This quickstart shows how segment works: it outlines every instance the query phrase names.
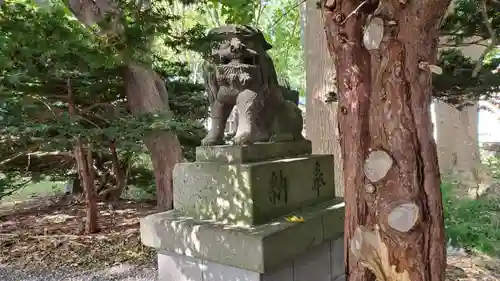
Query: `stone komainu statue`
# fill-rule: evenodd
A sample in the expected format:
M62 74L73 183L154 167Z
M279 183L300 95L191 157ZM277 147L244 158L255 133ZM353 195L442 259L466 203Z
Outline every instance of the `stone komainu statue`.
M228 117L235 106L238 113L238 126L233 141L235 145L244 145L256 142L285 142L303 140L302 132L303 126L302 111L297 107L298 99L290 89L279 85L275 69L272 60L267 52L271 47L260 31L249 26L229 25L212 29L207 36L207 45L203 52L205 60L203 74L211 108L211 127L206 138L202 141L202 145L217 145L224 144L224 131Z

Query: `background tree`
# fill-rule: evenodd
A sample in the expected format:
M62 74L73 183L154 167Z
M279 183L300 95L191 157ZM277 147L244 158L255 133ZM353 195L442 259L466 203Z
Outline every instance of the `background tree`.
M284 79L288 81L293 89L299 90L301 96L305 96L304 49L301 40L301 34L300 15L297 1L293 0L280 0L267 2L262 1L262 14L255 26L262 30L267 40L273 47L269 52L272 58L278 74Z
M133 115L152 114L169 114L170 110L168 100L168 95L163 81L153 69L153 60L152 45L158 33L166 34L171 31L169 19L174 20L179 17L166 13L164 6L172 2L170 1L163 2L139 3L134 2L102 0L103 1L69 1L68 6L78 19L88 26L99 25L101 33L107 34L116 41L115 46L120 46L118 52L124 61L121 70L128 105ZM152 159L156 182L158 209L163 210L171 209L173 205L172 192L172 171L175 164L181 161L182 155L180 144L175 134L161 130L151 132L144 140ZM187 34L180 35L171 34L162 38L164 43L174 48L178 48L189 43ZM194 2L188 0L181 3L188 4ZM192 31L200 33L201 29L197 29Z
M440 168L442 173L459 181L461 187L456 190L460 195L468 194L475 197L481 194L492 185L493 180L481 162L478 139L478 120L479 102L490 101L496 98L500 84L500 77L492 72L498 64L498 60L493 59L492 52L498 43L499 31L494 28L500 21L498 11L500 5L492 1L478 1L462 0L453 2L450 6L450 11L441 29L441 51L439 63L443 70L443 74L435 76L433 81L434 95L438 99L435 103L437 138Z
M293 36L298 43L300 30L296 28L298 19L291 1L282 0L278 3L241 3L231 2L195 3L185 6L183 1L158 1L152 10L142 11L141 21L131 22L137 7L126 1L118 3L129 17L123 20L127 32L123 37L112 36L104 31L111 25L107 18L98 26L83 28L67 9L70 2L64 7L57 1L38 1L37 6L29 1L7 1L3 7L2 44L4 68L2 74L2 110L1 121L6 123L2 132L3 150L0 154L2 174L2 196L11 194L22 187L40 180L65 181L76 166L73 153L75 136L83 143L84 157L88 145L92 148L91 159L92 172L95 176L95 188L99 199L112 200L119 198L123 189L129 186L139 186L149 190L151 175L149 161L143 160L144 148L142 139L156 130L176 131L186 159L193 160L194 150L204 133L202 122L207 113L201 86L188 81L199 80L200 57L186 48L201 30L198 24L200 17L203 23L210 22L210 16L200 16L200 10L216 10L222 24L233 22L272 26L273 34L266 32L268 39L275 45L274 56L285 77L292 73L291 82L293 86L300 84L300 61L294 61L301 56L295 52L302 47L283 44ZM134 60L146 64L167 81L168 103L174 116L170 123L168 114L143 114L132 116L124 86L123 65ZM71 82L76 116L69 121L67 90L67 73L71 73ZM93 1L82 1L75 11L86 13ZM65 75L51 77L52 67ZM97 19L85 18L89 23L107 17L97 14ZM287 48L293 59L283 56ZM251 10L240 9L242 5L251 5ZM162 18L162 24L154 25L158 18ZM16 71L24 73L23 79L18 76ZM28 128L29 134L17 127ZM156 37L148 42L148 34ZM45 69L48 62L57 62ZM191 73L182 61L187 61ZM22 55L18 55L19 50L26 50ZM75 179L75 190L80 180ZM39 80L39 84L26 83ZM107 8L102 6L100 11L105 12ZM39 37L34 34L48 34ZM46 38L51 38L50 45ZM289 27L294 27L291 33Z
M337 91L335 72L336 70L334 62L328 51L323 20L322 13L314 1L306 1L300 5L300 11L304 22L303 26L304 30L304 55L306 74L305 80L306 84L306 116L305 120L306 126L306 137L311 140L313 153L326 154L330 154L334 155L334 162L335 188L336 196L343 197L344 191L343 168L337 117L338 104L336 95Z
M289 81L291 87L299 90L300 94L304 96L304 64L302 54L303 48L301 44L299 13L296 1L292 0L258 1L249 0L227 1L215 0L211 1L201 1L188 6L183 5L179 2L169 6L170 13L180 14L184 17L175 23L177 31L192 28L199 22L208 29L225 24L247 24L259 28L273 47L269 52L273 59L278 73L285 80ZM198 53L187 50L183 52L181 56L172 54L168 56L170 60L176 61L180 57L189 64L193 79L202 82L201 67L203 60Z
M166 79L170 99L169 104L176 115L173 117L160 113L131 116L123 85L123 65L126 60L125 51L120 49L121 41L101 35L96 35L93 30L85 28L60 4L56 3L40 8L27 1L7 1L2 7L0 48L2 52L0 63L2 71L0 77L2 87L0 93L2 102L0 112L2 150L0 154L0 164L2 171L2 188L8 187L0 194L5 195L33 180L43 179L47 176L54 180L67 178L74 165L72 152L77 138L84 144L84 151L91 147L92 153L83 153L92 157L93 167L98 185L97 190L106 183L106 175L111 174L118 189L118 198L127 180L143 182L148 178L148 170L130 162L144 152L142 138L156 131L177 131L188 158L192 158L194 146L198 146L204 131L201 121L207 113L201 85L189 83L189 72L183 63L168 63L153 50L150 55L152 66ZM69 118L68 105L68 88L73 94L75 113L73 118ZM174 40L189 41L166 30L162 30ZM145 22L153 19L144 16ZM179 48L173 41L167 41ZM178 17L172 16L172 22ZM135 31L140 32L140 25Z

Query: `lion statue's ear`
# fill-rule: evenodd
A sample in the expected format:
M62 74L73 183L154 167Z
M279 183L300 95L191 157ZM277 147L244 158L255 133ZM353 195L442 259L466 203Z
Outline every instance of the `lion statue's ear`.
M266 40L264 35L261 30L255 29L256 30L258 39L256 40L260 40L262 43L264 50L266 51L270 49L272 49L272 45Z

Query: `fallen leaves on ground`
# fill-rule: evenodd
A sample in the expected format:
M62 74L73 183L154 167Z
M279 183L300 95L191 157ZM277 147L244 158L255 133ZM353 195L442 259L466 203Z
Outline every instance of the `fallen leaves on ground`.
M140 218L154 211L155 206L149 203L141 203L126 201L120 201L111 208L107 204L99 203L99 224L102 230L96 234L84 234L85 218L85 205L53 206L19 214L0 217L0 263L18 268L33 269L53 269L70 266L84 268L98 268L122 263L149 264L156 258L153 250L142 245L140 240L139 225Z
M494 258L479 254L476 255L472 254L453 254L448 256L447 261L448 265L446 271L446 281L496 281L500 280L500 261L498 258Z
M140 240L139 225L139 218L154 212L155 205L148 203L143 203L120 201L111 210L107 204L99 204L99 222L102 232L95 234L84 234L85 216L85 205L81 204L68 206L54 205L30 211L0 217L0 264L27 269L53 269L70 266L89 269L96 269L113 265L128 263L137 265L154 263L156 256L155 251L142 245ZM448 255L448 265L446 271L446 281L495 281L500 280L500 260L482 255L460 254ZM301 221L298 217L291 217L289 221Z

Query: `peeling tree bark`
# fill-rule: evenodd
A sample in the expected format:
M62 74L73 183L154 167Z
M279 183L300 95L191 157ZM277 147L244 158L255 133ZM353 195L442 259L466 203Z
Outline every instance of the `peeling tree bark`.
M431 91L431 65L435 64L440 23L450 0L418 1L363 1L332 0L321 3L329 51L335 59L339 92L339 113L338 118L343 159L346 211L345 234L346 272L350 281L374 280L376 274L380 281L444 281L445 258L444 228L439 169L430 113ZM365 246L379 254L362 257L355 250L361 250ZM365 259L382 259L385 253L388 260L374 263L377 269L373 269ZM358 229L358 237L366 236L365 244L351 240ZM384 151L388 157L373 157L372 151ZM380 171L373 171L377 160L382 159ZM383 29L383 37L376 33ZM384 27L376 26L381 20ZM364 174L367 166L372 168ZM374 34L364 34L365 30ZM390 267L395 265L395 273ZM384 274L377 273L380 269Z

